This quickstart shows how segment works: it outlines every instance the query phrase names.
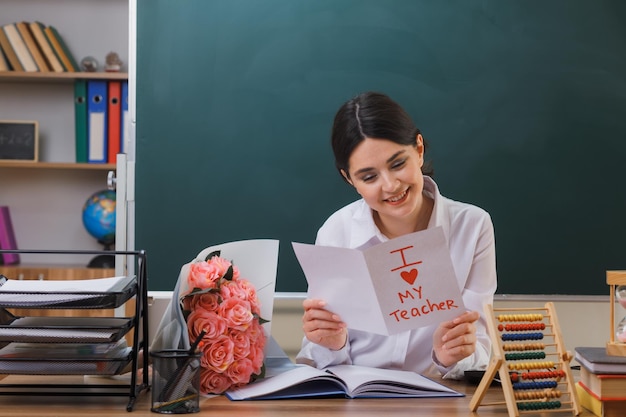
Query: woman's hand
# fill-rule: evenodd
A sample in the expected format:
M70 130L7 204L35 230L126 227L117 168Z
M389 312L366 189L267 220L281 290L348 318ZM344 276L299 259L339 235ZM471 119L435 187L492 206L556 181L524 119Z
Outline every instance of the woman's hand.
M476 327L474 324L480 317L479 313L474 311L468 311L452 320L453 321L442 322L435 331L433 337L433 347L435 355L440 364L446 367L450 366L467 357L474 353L476 346Z
M339 350L346 344L347 336L346 324L341 321L339 316L325 309L326 304L323 300L313 299L307 299L303 301L304 314L303 317L303 330L307 339L312 342L332 350Z

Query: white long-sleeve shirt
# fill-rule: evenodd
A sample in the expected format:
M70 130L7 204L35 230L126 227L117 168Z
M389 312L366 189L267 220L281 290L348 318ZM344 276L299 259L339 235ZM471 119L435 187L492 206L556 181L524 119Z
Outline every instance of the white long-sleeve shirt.
M466 309L480 312L481 318L476 323L476 334L477 340L475 352L455 365L445 368L436 362L433 350L433 335L437 324L389 336L348 329L348 341L342 349L334 351L313 343L305 337L296 361L320 368L340 364L353 364L373 367L408 370L423 373L435 366L446 378L460 379L466 369L486 369L491 351L491 342L487 334L483 305L492 303L497 284L494 230L489 214L481 208L446 198L441 195L435 182L430 177L424 176L424 191L435 201L428 228L442 226L448 245L451 258ZM331 215L319 230L316 241L317 245L364 249L387 240L376 226L369 206L361 199L346 206Z

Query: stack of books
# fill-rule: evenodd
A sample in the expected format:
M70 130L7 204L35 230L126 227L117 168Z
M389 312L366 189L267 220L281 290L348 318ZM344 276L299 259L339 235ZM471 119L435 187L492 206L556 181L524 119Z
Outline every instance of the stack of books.
M580 378L576 387L581 405L600 417L626 417L626 357L614 356L607 355L605 347L576 347L575 352L575 359L581 365Z
M73 56L57 30L52 26L47 26L39 22L28 22L24 21L2 25L0 29L0 71L41 72L76 72L80 70Z

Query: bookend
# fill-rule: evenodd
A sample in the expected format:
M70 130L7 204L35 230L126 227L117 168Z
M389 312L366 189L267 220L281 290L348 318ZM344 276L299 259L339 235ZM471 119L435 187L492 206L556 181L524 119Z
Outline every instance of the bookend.
M553 303L549 302L542 308L498 309L489 304L484 307L490 337L492 341L492 359L470 403L470 408L474 413L480 405L506 405L510 417L517 417L523 414L540 414L571 411L577 416L583 411L579 404L570 368L570 361L574 358L571 353L564 350L561 333ZM481 403L497 372L506 402Z
M52 305L27 303L20 305L0 301L0 311L6 312L5 308L70 309L113 309L121 306L135 296L134 316L118 319L128 323L116 333L117 327L106 328L90 325L61 328L68 330L113 330L112 341L116 341L126 336L132 330L132 348L129 355L120 359L100 358L80 358L63 360L52 358L7 358L0 358L0 364L13 370L2 374L17 375L33 375L36 381L38 375L89 375L112 376L130 372L130 380L127 384L113 380L109 383L94 384L88 383L61 384L55 383L34 383L4 384L0 382L0 395L91 396L128 396L127 411L132 411L138 395L142 390L150 390L148 366L148 331L147 266L145 251L99 251L77 250L0 250L0 254L7 253L98 255L118 255L125 256L128 264L133 266L136 271L136 277L120 291L106 292L77 292L57 293L63 296L87 296L77 301L72 301ZM52 335L51 330L59 330L59 325L53 328L43 327L33 328L41 335L39 340L46 343L60 338ZM60 347L64 343L93 343L88 337L76 339L73 335L73 339L56 341ZM31 296L35 299L44 292L18 293L27 299ZM96 369L95 373L83 371L82 367L89 366L89 371ZM87 322L102 317L86 317ZM143 349L143 356L140 364L139 351ZM7 328L11 325L1 325L0 336L3 328ZM141 377L137 376L141 369Z
M606 281L610 288L610 329L611 329L609 342L607 343L606 348L607 354L613 356L622 356L626 357L626 343L615 340L616 327L615 320L615 303L616 299L615 292L616 286L626 285L626 271L606 271Z

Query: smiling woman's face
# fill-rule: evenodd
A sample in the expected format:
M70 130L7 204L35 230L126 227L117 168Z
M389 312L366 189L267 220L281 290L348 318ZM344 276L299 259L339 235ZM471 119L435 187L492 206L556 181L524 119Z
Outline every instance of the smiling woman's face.
M372 210L376 211L383 224L387 221L405 220L414 222L423 201L423 178L421 170L424 162L424 149L422 135L417 135L417 146L401 145L389 140L367 138L355 148L349 159L349 175L342 173L355 188Z

